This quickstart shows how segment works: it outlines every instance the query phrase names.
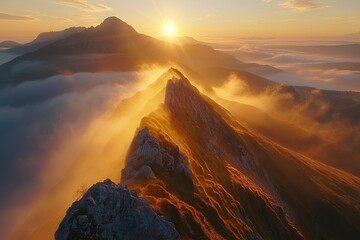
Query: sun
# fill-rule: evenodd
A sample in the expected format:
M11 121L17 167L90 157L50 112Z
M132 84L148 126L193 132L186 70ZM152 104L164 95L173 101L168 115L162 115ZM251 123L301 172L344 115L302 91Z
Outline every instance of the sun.
M172 37L176 36L176 27L174 23L170 21L166 22L165 22L163 27L163 31L164 35L168 37Z

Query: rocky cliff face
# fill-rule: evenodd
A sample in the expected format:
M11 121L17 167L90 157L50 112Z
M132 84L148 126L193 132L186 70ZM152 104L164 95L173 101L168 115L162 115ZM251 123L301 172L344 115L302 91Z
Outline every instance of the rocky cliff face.
M156 110L143 118L129 149L121 175L120 186L109 182L97 184L88 191L80 201L75 203L68 211L56 234L56 239L67 239L99 237L106 239L140 239L144 236L151 239L241 239L339 239L343 236L350 240L360 232L357 224L360 220L358 199L360 188L358 179L336 171L286 149L248 130L237 123L226 110L210 99L200 93L179 71L172 69L165 90L164 104L160 104Z
M169 187L169 178L161 178L154 174L146 184L135 183L128 186L138 191L141 197L147 199L152 207L159 213L168 217L175 224L183 239L203 238L208 239L260 239L264 238L289 239L300 239L301 235L293 226L293 224L281 206L280 198L272 186L263 169L245 148L238 134L228 122L228 117L222 108L201 94L180 72L174 70L173 76L167 83L164 104L157 110L143 119L140 128L145 128L162 145L176 145L189 162L189 169L194 187L180 187L186 192L188 197L183 197L173 188ZM143 148L138 144L134 144L130 149L127 166L131 165L133 156ZM178 175L176 183L178 187L187 180L186 175ZM256 220L255 216L262 215L263 220ZM140 130L137 136L142 135ZM138 142L136 136L134 143ZM270 233L269 228L273 228ZM142 159L141 155L138 159Z
M270 238L285 239L298 239L302 237L293 226L282 209L271 196L266 195L253 179L261 177L263 171L242 145L235 133L216 109L179 71L172 69L173 77L167 82L164 105L160 105L158 109L142 120L138 132L132 142L121 175L121 185L126 186L138 193L141 199L145 199L156 213L167 218L175 227L182 239L264 239ZM127 191L121 187L107 183L98 184L78 202L70 208L57 233L57 239L68 239L73 236L96 236L105 232L122 236L121 224L127 224L133 213L125 214L116 205L133 208L123 196ZM146 219L141 223L142 215L136 215L136 220L129 224L147 225L147 236L158 233L158 228ZM94 198L92 195L98 196L103 201L94 205L90 200ZM72 217L79 212L86 213L78 218ZM259 214L263 215L264 220L256 222ZM232 174L239 175L239 179L232 179ZM240 176L246 172L252 177ZM235 145L235 150L227 151ZM164 221L156 220L167 226ZM107 240L109 235L103 235ZM156 215L155 219L162 219ZM271 227L272 231L266 232ZM137 236L145 234L141 232Z
M180 238L175 226L163 217L158 216L147 204L138 197L137 193L126 188L115 184L107 180L96 184L89 189L80 200L74 203L69 209L67 213L55 235L55 238L60 240L64 239L92 239L147 239L171 239L175 240Z
M147 185L149 181L155 181L158 179L164 182L165 186L175 192L181 197L187 198L191 197L194 188L191 173L189 169L187 157L179 151L179 147L175 144L164 139L158 139L155 137L150 135L149 130L150 129L144 128L138 134L133 141L126 166L122 171L121 178L121 183L124 185L131 186L139 184Z
M228 121L230 119L223 113L227 110L222 109L216 103L202 95L188 80L188 79L179 72L178 74L168 81L166 88L165 103L167 109L171 112L171 116L177 120L172 122L181 125L191 131L184 131L184 135L193 138L197 137L200 142L206 146L202 147L210 152L221 162L221 156L228 155L225 160L230 161L255 181L265 187L271 192L273 189L268 178L266 178L266 174L258 163L244 147L243 143L236 132Z

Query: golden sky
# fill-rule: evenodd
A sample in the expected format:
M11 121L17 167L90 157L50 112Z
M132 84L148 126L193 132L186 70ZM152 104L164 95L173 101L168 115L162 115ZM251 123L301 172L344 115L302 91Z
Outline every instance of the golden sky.
M354 0L223 0L107 0L18 0L14 1L0 1L0 40L15 40L21 42L31 41L40 32L60 30L73 26L85 26L98 25L105 18L109 16L117 16L134 27L137 31L156 37L161 35L164 22L171 21L177 26L177 31L179 35L198 37L306 37L333 36L360 32L360 0Z

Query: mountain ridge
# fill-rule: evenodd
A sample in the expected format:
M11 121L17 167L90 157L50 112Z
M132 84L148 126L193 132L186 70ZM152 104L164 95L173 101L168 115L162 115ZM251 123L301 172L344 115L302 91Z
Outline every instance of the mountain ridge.
M12 48L17 47L23 45L17 42L8 40L9 41L4 41L0 42L0 48Z
M100 136L109 132L111 137L99 145L98 138L91 139L91 143L79 157L79 161L70 168L68 174L46 199L47 207L43 206L38 210L45 229L40 227L30 234L30 239L50 238L64 215L67 207L75 200L70 196L79 184L90 187L94 183L110 177L119 184L127 185L129 189L137 192L140 199L148 202L151 209L159 216L163 216L174 225L182 239L333 239L354 238L360 230L356 225L360 217L360 211L357 196L360 191L360 182L359 178L323 164L262 135L261 131L256 131L239 123L233 115L235 110L239 114L248 114L244 109L236 110L218 104L219 99L213 99L196 89L191 78L175 69L170 69L144 90L125 100L121 101L111 117L111 124L103 124L94 136ZM56 218L47 219L49 209L56 211ZM34 215L25 226L29 228L39 215ZM111 223L111 219L104 215L104 219ZM79 198L81 202L86 201L87 197ZM59 204L59 196L64 196L63 200ZM24 231L17 236L26 236ZM63 219L68 224L69 217Z
M23 45L14 47L8 50L7 51L7 52L12 54L21 55L38 50L47 45L52 43L52 42L66 38L74 34L76 34L85 30L87 28L83 27L71 27L60 31L54 31L41 33L32 41Z
M252 218L258 214L255 209L260 206L249 205L245 202L241 202L245 212L253 211L251 215L246 214L251 220L250 228L265 239L272 239L277 234L276 239L289 238L282 234L281 228L287 229L287 234L293 233L291 239L304 236L306 238L338 238L342 235L355 236L359 230L356 224L360 218L360 209L356 207L355 192L359 193L360 187L359 179L315 161L311 160L254 135L225 114L216 113L219 106L210 99L206 99L183 75L183 79L171 78L167 84L164 104L165 108L161 109L144 119L141 125L167 135L187 154L195 185L198 190L201 181L195 179L203 175L220 184L236 197L236 191L246 191L250 184L251 193L247 193L248 198L260 199L272 199L270 203L265 200L261 203L268 207L272 213L266 216L274 223L281 225L275 235L266 235L266 224ZM334 178L330 184L336 184L339 194L328 192L326 187L311 179L315 176L322 180ZM291 175L286 171L296 171L296 166L300 166L304 169L298 174L300 179L304 179L315 190L301 189L304 183ZM305 196L317 199L314 195L318 195L327 200L331 203L314 200L314 203L308 202ZM338 229L327 229L331 221L337 221ZM224 179L228 173L231 181L236 187L230 187ZM317 218L318 226L312 226L308 221L313 218ZM354 206L341 200L342 196L348 196L348 201L353 202ZM327 209L328 213L320 213L317 207L321 209ZM276 179L280 175L285 176L279 183ZM355 195L343 189L352 188ZM295 199L289 198L288 193L295 194ZM336 219L329 220L328 215L336 216ZM284 185L288 180L292 183L287 186L283 189ZM299 205L297 198L301 201L306 207ZM281 169L276 169L277 164L282 164ZM350 184L344 184L342 179L346 179ZM312 211L318 213L314 216L310 216ZM293 192L293 188L297 189L299 193ZM254 149L254 144L261 146ZM295 231L289 226L296 226ZM207 193L219 190L212 189ZM259 194L251 197L254 192ZM268 157L260 156L265 153ZM232 232L231 227L226 230ZM210 180L206 177L203 181ZM346 225L341 221L347 221ZM342 209L343 213L336 208ZM207 172L207 168L212 172ZM243 176L239 180L239 175ZM223 201L222 205L227 205ZM284 161L288 161L287 165ZM285 216L283 220L281 216Z
M65 73L70 74L78 72L130 71L137 71L144 65L155 65L165 66L174 65L190 67L191 66L194 70L208 67L223 66L242 69L253 68L264 68L268 69L269 67L253 64L243 64L233 57L224 53L215 50L209 46L197 44L189 44L179 45L175 43L170 44L143 34L137 33L135 29L123 21L115 17L106 18L99 26L91 27L53 42L48 43L40 48L18 57L11 61L0 66L0 73L3 77L0 85L4 87L18 84L22 82L27 81L42 79L55 75Z
M128 153L121 179L121 183L138 192L140 197L147 200L152 208L159 214L165 216L174 223L182 238L239 239L292 239L317 238L338 239L340 233L350 238L360 229L353 225L360 216L359 209L354 205L356 200L352 199L360 189L360 181L350 175L340 176L337 170L311 160L251 133L232 119L231 115L227 116L218 112L224 110L210 99L207 99L191 84L187 78L176 70L170 69L163 102L156 110L143 118ZM326 185L316 185L312 177L323 179L333 179L329 184L333 184L343 191L347 188L353 189L355 195L349 192L340 196L349 196L348 203L342 200L336 193L328 192ZM328 215L336 215L337 229L329 229ZM320 213L316 208L327 209L327 213ZM343 179L347 179L347 187L343 186ZM314 219L316 225L309 224L310 219ZM302 180L310 187L304 189ZM341 223L347 217L348 224ZM267 231L270 222L272 232ZM320 199L328 199L329 203L324 202ZM343 210L338 211L333 205ZM302 168L301 172L294 169ZM314 197L315 192L320 197ZM306 200L309 196L312 201ZM312 211L317 214L312 216Z
M253 180L255 175L251 177L243 177L235 181L236 187L229 185L228 180L223 180L229 170L238 168L236 162L222 160L221 155L211 157L207 164L196 149L191 147L191 143L187 137L180 141L187 134L183 131L188 125L179 126L172 120L172 116L182 116L176 120L180 125L183 119L195 125L199 124L203 127L208 123L211 127L205 131L204 138L210 137L219 124L225 124L220 116L203 98L198 91L180 71L171 68L168 72L169 79L167 82L164 97L164 103L142 120L135 137L130 147L121 177L121 183L138 192L140 197L149 201L150 205L158 214L166 216L177 228L182 238L187 239L195 238L218 239L261 239L265 236L276 236L280 239L286 239L290 236L294 239L303 239L280 206L276 204L276 200L269 200L267 194L261 190ZM254 222L254 216L246 214L247 210L255 213L259 210L250 210L249 203L243 200L239 202L233 197L240 196L234 189L239 189L255 200L259 201L258 205L266 209L264 214L277 226L271 234L265 232L265 222ZM219 181L219 187L203 185L203 180L199 180L208 174L210 181ZM212 190L227 197L223 200L211 195ZM252 160L246 154L242 156L247 166ZM220 173L213 173L209 170L219 168ZM206 149L212 148L212 143L208 141ZM219 201L219 206L213 205L214 201ZM204 154L210 157L215 152ZM211 121L201 123L205 114L205 121ZM248 172L245 167L242 171ZM233 165L231 169L227 165ZM226 206L223 210L220 206ZM207 198L205 193L210 194ZM232 205L237 206L234 210ZM213 114L215 119L211 120ZM198 152L194 155L192 151Z

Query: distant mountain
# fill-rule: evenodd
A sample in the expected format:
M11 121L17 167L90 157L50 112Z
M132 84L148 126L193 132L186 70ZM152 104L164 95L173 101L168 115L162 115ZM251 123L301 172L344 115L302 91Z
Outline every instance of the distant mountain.
M172 223L182 239L249 239L253 240L268 239L356 239L359 233L360 209L358 198L360 191L360 179L354 176L320 163L291 150L238 123L230 113L211 99L201 93L177 69L170 69L159 81L150 87L161 86L165 77L168 79L165 88L154 96L157 101L162 98L162 102L147 115L143 116L130 146L121 175L120 186L101 183L95 185L77 202L69 209L58 230L56 239L66 239L66 235L80 238L96 239L107 236L123 236L118 234L128 222L136 222L148 231L155 233L148 239L161 239L155 230L164 223L156 225L137 218L142 211L135 211L133 217L129 218L139 200L135 196L128 211L122 211L129 203L124 186L138 193L138 197L146 201L156 214ZM118 110L126 111L125 106L142 106L147 109L149 101L143 105L135 104L139 94L120 104L116 114L124 114ZM129 232L138 225L134 224L129 227ZM164 233L168 233L169 229L165 223ZM121 143L114 141L114 146ZM154 222L159 218L154 216ZM123 218L123 224L118 224Z
M206 67L213 67L217 66L238 69L256 69L256 71L276 71L276 69L266 66L255 64L243 64L235 58L205 45L188 43L182 45L174 43L165 42L139 33L131 26L116 17L111 17L106 19L99 26L89 28L48 44L37 50L18 57L12 61L0 66L0 74L2 78L0 85L15 84L25 81L44 78L63 73L88 72L113 71L132 71L140 69L143 64L157 64L162 65L177 64L183 66L190 66L194 70Z
M158 40L138 33L129 25L117 18L111 17L98 26L89 28L77 34L69 36L63 39L55 41L35 51L23 55L17 58L12 61L0 66L0 74L3 76L1 84L7 83L14 84L24 81L44 78L65 72L88 72L111 71L129 71L138 69L140 64L147 63L165 63L170 58L165 53L165 46Z
M2 41L4 42L0 42L0 48L12 48L21 46L23 44L18 43L14 41Z
M36 39L26 44L20 46L15 46L8 50L9 53L16 54L20 55L35 51L55 41L63 39L67 37L85 30L85 28L83 27L72 27L61 31L47 32L39 34L36 38Z
M159 39L166 42L171 42L183 45L186 44L197 44L206 45L206 43L199 41L192 37L186 36L181 36L173 37L169 39L168 37L164 36L163 36L159 38Z
M291 96L291 98L280 100L279 104L286 108L297 106L303 106L302 110L306 116L310 117L319 122L324 123L335 122L339 120L343 121L347 124L355 126L359 126L360 122L360 92L331 91L329 90L321 90L307 87L291 86L286 86L282 85L273 89L273 94L278 95L286 94ZM319 110L323 107L322 111ZM323 108L325 104L326 108Z

